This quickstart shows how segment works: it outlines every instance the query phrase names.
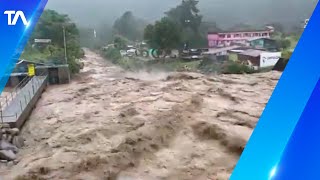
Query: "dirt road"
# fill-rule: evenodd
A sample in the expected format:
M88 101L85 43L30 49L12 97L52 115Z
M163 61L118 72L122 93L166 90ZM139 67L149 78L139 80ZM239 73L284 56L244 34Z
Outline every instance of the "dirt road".
M252 131L280 76L279 72L273 72L251 75L241 75L205 76L200 74L188 73L167 74L163 73L126 73L119 68L109 64L95 53L87 50L84 69L71 84L48 87L21 133L27 139L26 146L19 153L19 163L11 168L3 167L0 174L6 179L13 179L17 177L21 179L73 179L94 180L107 179L130 180L187 180L228 179Z

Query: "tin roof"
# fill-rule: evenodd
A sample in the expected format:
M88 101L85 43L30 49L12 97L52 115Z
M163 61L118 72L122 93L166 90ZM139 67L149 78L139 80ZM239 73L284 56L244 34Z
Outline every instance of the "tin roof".
M59 65L44 65L35 67L35 69L42 69L55 68L59 68L63 67L67 68L70 66L67 64L61 64Z
M249 49L239 54L253 57L257 57L261 55L261 53L268 52L266 51L254 49Z
M240 48L242 46L228 46L230 47L217 48L213 49L209 49L209 51L207 52L202 53L204 54L214 54L222 52L227 51L234 49Z
M31 61L26 60L22 59L23 60L19 60L16 64L17 65L21 64L25 62L34 64L45 65L45 63L42 63Z
M249 32L247 33L258 32L273 32L268 29L261 29L259 30L238 30L240 31L234 30L226 31L212 32L208 32L208 34L217 34L224 33L222 34L227 33L244 33Z

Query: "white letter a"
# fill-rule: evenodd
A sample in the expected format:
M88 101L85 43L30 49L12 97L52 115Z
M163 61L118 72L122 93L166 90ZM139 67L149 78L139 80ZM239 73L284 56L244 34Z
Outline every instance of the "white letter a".
M27 26L28 25L28 21L27 21L23 12L21 11L17 11L12 22L13 25L16 25L17 22L19 17L20 17L24 25Z

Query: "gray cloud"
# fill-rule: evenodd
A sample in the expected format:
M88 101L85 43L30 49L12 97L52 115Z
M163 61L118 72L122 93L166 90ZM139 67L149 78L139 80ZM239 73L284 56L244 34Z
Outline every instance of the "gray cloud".
M278 22L282 23L286 26L290 26L304 20L304 19L309 17L316 5L317 0L200 0L199 6L205 19L209 21L216 21L221 26L231 26L236 23L244 23L256 25L261 25L272 22ZM116 18L117 18L126 11L130 10L137 16L151 22L163 16L164 12L175 6L181 2L181 0L49 0L47 8L53 9L63 13L69 14L71 18L82 26L94 26L102 23L107 24L112 24Z

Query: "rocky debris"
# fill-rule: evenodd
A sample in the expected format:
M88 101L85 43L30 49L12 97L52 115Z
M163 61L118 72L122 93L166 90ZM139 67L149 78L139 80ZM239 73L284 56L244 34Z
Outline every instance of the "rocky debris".
M199 77L201 76L197 75L189 73L190 74L182 73L174 73L176 74L169 75L166 79L166 81L177 80L193 80L201 78Z
M0 158L4 160L12 161L16 159L16 157L15 153L11 150L0 150Z
M127 108L125 108L121 113L120 111L120 115L119 113L120 117L126 118L124 117L132 117L138 115L139 113L135 108L131 107Z
M1 123L3 124L0 124L0 161L3 162L4 162L10 167L16 164L17 164L16 155L19 151L19 148L21 148L24 146L24 142L25 140L18 134L20 134L20 130L17 128L10 128L10 125L5 123Z
M84 66L84 62L79 62L80 69L83 69L85 65Z
M24 141L25 141L23 137L19 136L14 136L12 142L12 144L16 146L18 148L22 148L24 145Z
M18 148L15 146L9 143L5 140L1 140L0 143L0 149L3 150L10 150L16 153L18 152Z

